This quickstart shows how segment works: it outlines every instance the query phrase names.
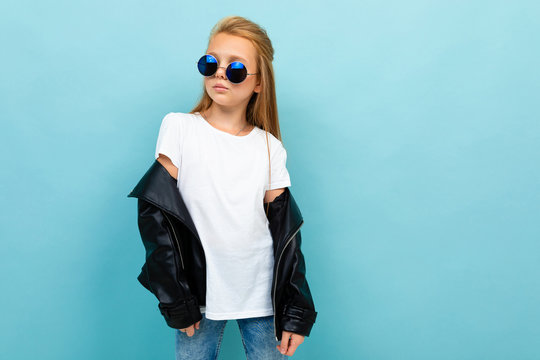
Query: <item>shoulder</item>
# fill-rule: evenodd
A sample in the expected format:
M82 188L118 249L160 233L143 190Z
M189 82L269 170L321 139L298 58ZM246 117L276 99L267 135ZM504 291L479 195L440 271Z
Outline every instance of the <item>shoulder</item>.
M169 112L163 117L162 122L168 124L181 126L188 122L192 120L195 115L194 114L179 112Z
M268 136L268 142L270 149L271 154L274 154L278 152L286 152L285 148L283 144L279 139L269 132L267 132L262 129L257 127L257 131L259 132L259 136L261 136L264 140L266 144L266 136Z
M195 121L195 117L196 115L188 113L176 112L168 112L162 119L160 127L160 132L177 134L182 135L191 128L191 124Z

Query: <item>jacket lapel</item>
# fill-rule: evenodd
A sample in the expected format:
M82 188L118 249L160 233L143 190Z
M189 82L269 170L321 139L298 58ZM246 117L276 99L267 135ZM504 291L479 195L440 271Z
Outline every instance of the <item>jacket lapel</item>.
M196 228L177 186L177 180L172 177L162 164L156 159L127 197L134 197L145 200L166 211L174 216L188 227L199 240L199 237Z

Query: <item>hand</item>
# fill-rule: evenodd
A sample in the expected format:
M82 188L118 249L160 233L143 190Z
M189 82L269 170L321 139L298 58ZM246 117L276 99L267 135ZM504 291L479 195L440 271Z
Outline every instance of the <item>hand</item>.
M303 343L305 336L290 332L284 331L282 333L282 339L280 345L277 345L277 349L283 354L288 356L292 356L299 344Z
M182 332L185 332L190 337L194 335L195 329L199 329L200 325L200 321L199 321L194 324L188 327L183 329L178 329Z

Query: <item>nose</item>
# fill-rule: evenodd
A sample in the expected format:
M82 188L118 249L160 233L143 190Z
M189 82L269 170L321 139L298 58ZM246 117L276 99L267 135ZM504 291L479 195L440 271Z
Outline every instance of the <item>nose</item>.
M226 73L226 68L224 67L218 67L217 72L216 70L215 76L225 80L227 80Z

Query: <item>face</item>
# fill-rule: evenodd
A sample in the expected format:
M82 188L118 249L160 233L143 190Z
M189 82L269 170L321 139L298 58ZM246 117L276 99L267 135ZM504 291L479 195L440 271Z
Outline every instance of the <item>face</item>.
M260 92L260 87L258 75L248 75L245 80L238 84L230 82L226 75L226 68L232 61L241 61L245 66L249 74L258 72L256 65L256 50L250 41L244 38L224 33L219 33L211 40L205 54L214 55L218 62L218 70L213 76L204 77L204 82L206 90L213 101L225 106L233 106L248 102L254 92ZM225 90L213 88L217 84L227 87Z

